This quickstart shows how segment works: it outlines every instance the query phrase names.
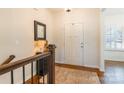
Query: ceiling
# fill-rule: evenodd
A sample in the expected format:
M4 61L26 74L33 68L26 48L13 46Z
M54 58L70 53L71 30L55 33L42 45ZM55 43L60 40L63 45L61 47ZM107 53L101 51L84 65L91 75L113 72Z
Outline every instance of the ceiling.
M103 14L107 15L111 15L124 14L124 8L104 8L100 10L104 13Z
M64 8L47 8L52 12L59 12L64 10Z
M124 14L124 8L102 8L101 10L104 15L113 15L120 14ZM47 8L52 12L57 12L64 11L65 8Z

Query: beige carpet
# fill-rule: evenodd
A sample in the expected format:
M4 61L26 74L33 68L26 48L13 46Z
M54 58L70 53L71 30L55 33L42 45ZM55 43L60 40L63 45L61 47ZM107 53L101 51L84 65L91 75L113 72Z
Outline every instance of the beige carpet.
M100 84L100 83L97 73L95 72L86 71L74 69L61 67L60 66L56 66L55 71L56 75L55 73L55 83L58 84Z

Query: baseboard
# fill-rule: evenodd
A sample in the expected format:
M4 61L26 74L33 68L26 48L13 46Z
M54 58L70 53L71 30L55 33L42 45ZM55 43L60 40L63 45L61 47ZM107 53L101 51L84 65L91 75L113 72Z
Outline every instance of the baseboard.
M68 67L68 68L79 69L91 71L100 72L99 68L90 67L82 66L75 65L67 64L60 63L56 63L57 66Z
M58 63L64 64L64 61L57 61L56 59L55 63L57 63L60 64Z
M99 67L95 65L82 65L85 67L92 68L99 69Z
M94 71L100 73L102 73L103 75L104 71L105 70L102 70L98 67L94 66L90 66L90 67L86 65L84 66L73 65L69 64L65 64L64 61L55 61L55 64L59 66L68 67L79 69L79 68L85 70Z
M106 63L106 61L109 62L122 62L123 64L124 61L114 60L105 60Z
M84 65L83 67L96 68L100 69L99 68L99 67L94 65ZM62 61L57 61L56 59L55 63L62 64L66 64L64 60ZM71 65L70 63L69 65ZM67 63L67 65L68 65L68 64Z

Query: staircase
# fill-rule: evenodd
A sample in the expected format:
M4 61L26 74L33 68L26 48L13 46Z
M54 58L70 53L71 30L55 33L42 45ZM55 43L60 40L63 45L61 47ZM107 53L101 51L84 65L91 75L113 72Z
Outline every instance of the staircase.
M48 49L48 51L41 53L35 55L30 57L26 58L10 63L15 57L16 56L12 55L4 62L0 65L0 75L6 74L6 73L10 72L11 74L10 76L11 84L14 84L14 70L19 69L17 68L22 68L22 77L23 81L22 79L23 82L21 83L26 84L47 84L45 83L49 84L54 84L55 82L55 47L56 49L55 45L49 44ZM39 69L42 67L44 67L44 63L43 65L42 63L43 66L40 66L41 62L44 62L40 60L44 60L45 59L47 63L47 75L44 75L44 73L41 77L41 74L39 73L41 73ZM26 70L26 65L27 65L30 64L31 68L30 70L31 74L29 80L26 80L25 76L26 71L25 68ZM34 74L34 69L37 72L35 76ZM42 73L46 72L44 68ZM33 68L35 64L36 68L36 69ZM47 78L47 81L45 82L45 78Z

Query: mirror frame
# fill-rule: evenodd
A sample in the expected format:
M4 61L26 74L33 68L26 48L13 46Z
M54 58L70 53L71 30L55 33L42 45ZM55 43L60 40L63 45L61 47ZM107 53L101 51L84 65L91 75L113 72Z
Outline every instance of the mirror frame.
M40 40L46 40L46 24L44 24L35 20L34 21L34 39L35 41ZM39 25L43 27L43 32L44 30L43 34L44 33L43 37L38 37L38 28L37 30L38 26Z

